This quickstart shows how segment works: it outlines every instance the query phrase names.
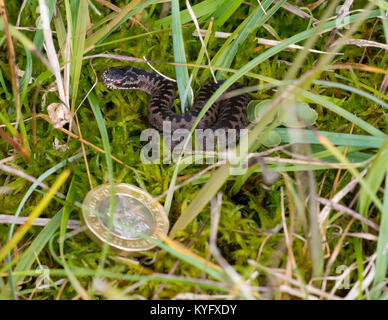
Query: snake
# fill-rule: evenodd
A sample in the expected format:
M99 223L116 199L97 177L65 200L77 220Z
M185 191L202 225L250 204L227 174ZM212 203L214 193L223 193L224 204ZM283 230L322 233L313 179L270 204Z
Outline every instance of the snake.
M194 103L190 109L184 113L180 114L175 113L172 109L172 105L175 98L175 88L172 81L156 73L139 68L128 66L120 66L118 67L111 67L104 71L101 77L102 83L107 87L111 89L137 89L146 93L150 96L147 108L147 116L151 125L161 133L163 130L163 122L168 120L171 124L171 131L173 132L178 129L185 129L190 130L199 114L207 102L214 93L225 81L209 82L202 86ZM234 96L228 97L228 92L244 88L243 84L235 81L226 91L223 95L216 100L200 120L196 127L198 129L210 129L214 131L218 129L235 129L238 135L239 129L243 129L248 125L247 112L247 105L252 98L246 93L239 94Z
M150 96L147 108L147 116L151 125L160 132L163 133L163 122L166 121L170 122L172 132L178 129L184 129L191 130L199 114L209 99L225 81L209 82L202 86L194 103L190 109L184 113L180 114L175 113L171 108L175 98L175 88L173 82L157 73L134 67L128 66L109 67L101 75L102 84L111 89L137 89L146 93ZM226 133L230 129L235 129L236 134L232 139L228 140L228 132L226 137L228 144L239 139L239 135L240 129L246 128L248 124L247 111L247 106L251 99L250 95L246 93L237 93L231 96L230 92L245 88L242 83L234 82L211 106L199 121L196 127L198 129L210 129L214 132L219 129L224 129ZM267 171L264 161L260 157L255 161L259 162L263 170L264 182L268 185L273 184L279 177L279 173L272 171Z

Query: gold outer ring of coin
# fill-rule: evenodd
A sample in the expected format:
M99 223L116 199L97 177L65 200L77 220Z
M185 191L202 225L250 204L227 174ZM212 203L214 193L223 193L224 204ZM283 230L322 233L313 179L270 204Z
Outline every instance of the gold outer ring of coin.
M102 223L100 218L94 213L98 211L98 206L102 198L110 196L110 183L103 184L89 191L83 202L82 213L82 221L86 226L89 237L100 245L107 243L108 231ZM159 202L155 201L149 193L135 186L123 183L114 184L115 190L115 194L124 194L139 201L151 212L154 221L153 226L153 232L148 236L161 241L167 234L169 227L169 221L163 207ZM121 238L111 233L108 245L111 251L124 256L133 255L142 251L149 250L157 245L144 238L134 240Z

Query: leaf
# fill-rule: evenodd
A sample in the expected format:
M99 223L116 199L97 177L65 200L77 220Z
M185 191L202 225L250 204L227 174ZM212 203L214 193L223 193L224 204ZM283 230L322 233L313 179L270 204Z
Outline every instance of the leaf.
M270 99L259 101L261 100L254 100L250 101L247 107L247 111L248 121L252 122L257 121L259 121L259 119L265 112L268 106L270 105L271 101Z
M281 139L280 134L273 130L272 129L264 139L262 143L264 146L269 147L274 147L280 145L281 141Z
M288 127L297 128L304 127L304 124L297 118L296 114L301 118L309 125L313 125L317 119L318 115L316 111L311 108L307 103L303 102L296 102L293 108L287 109L279 120L280 124ZM295 112L292 111L295 107Z
M260 116L264 114L271 101L267 99L262 101L254 100L249 103L247 107L248 111L247 110L248 120L251 122L256 121ZM296 113L309 125L313 125L317 119L318 115L316 111L310 107L307 103L303 102L296 102L295 107ZM289 127L293 127L295 128L302 127L301 122L297 118L292 109L292 107L284 111L278 121L279 125L283 125Z

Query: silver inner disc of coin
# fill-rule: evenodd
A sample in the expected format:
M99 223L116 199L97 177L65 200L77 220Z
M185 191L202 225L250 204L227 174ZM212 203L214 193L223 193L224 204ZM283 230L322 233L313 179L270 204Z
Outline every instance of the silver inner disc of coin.
M113 225L111 229L112 233L113 234L118 237L129 240L137 240L142 238L131 230L135 230L144 234L149 235L153 232L154 226L154 220L152 214L146 206L136 199L125 194L115 194L115 201L113 221ZM108 229L110 216L109 211L110 196L102 198L97 208L102 215L99 218L106 229Z

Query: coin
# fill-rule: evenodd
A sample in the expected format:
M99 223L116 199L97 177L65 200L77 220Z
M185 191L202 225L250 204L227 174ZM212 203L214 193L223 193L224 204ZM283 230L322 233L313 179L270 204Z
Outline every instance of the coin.
M82 219L87 228L87 232L90 237L100 245L107 243L112 251L122 255L127 255L153 248L156 244L149 240L148 237L159 240L168 234L169 222L163 207L147 192L135 186L123 183L114 184L114 203L113 218L110 212L110 203L111 199L110 184L103 184L89 191L83 202L82 213Z

